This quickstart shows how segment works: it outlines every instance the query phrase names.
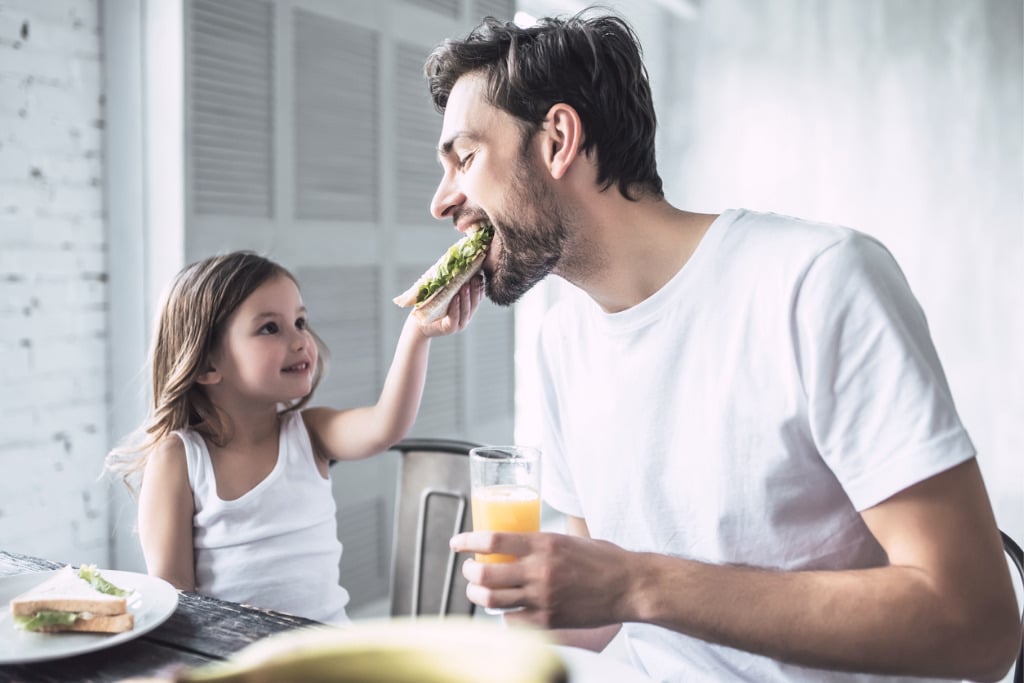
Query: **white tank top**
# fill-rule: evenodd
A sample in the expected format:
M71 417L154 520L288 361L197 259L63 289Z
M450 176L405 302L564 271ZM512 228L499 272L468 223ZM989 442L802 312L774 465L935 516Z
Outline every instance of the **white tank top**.
M210 596L336 624L350 623L345 608L350 595L339 583L339 563L343 547L337 537L336 508L330 481L320 475L301 413L292 412L282 416L277 464L267 477L238 499L220 500L209 452L201 435L191 430L175 431L184 443L190 484L194 499L193 536L196 591Z

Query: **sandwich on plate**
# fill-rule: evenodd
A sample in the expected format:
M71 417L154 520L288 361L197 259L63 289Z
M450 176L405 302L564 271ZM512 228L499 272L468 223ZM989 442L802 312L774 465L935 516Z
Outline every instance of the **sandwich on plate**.
M131 592L113 585L101 576L94 566L84 564L78 571L66 566L38 585L12 599L10 605L16 627L29 631L50 633L67 632L119 633L131 630L134 626L134 616L127 611L127 597Z
M413 315L424 323L430 323L445 316L451 301L460 288L481 270L487 249L493 236L493 226L485 221L479 223L461 239L450 247L408 290L393 299L394 303L402 307L414 306Z

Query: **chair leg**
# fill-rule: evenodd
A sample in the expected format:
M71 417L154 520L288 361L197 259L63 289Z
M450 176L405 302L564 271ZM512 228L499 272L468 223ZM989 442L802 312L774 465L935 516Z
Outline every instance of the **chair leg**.
M1000 531L1005 552L1009 557L1011 561L1016 568L1021 581L1022 593L1024 593L1024 552L1018 544L1009 536L1005 532ZM1024 638L1023 636L1021 646L1018 652L1016 662L1014 668L1014 674L1013 679L1014 683L1024 683ZM1024 623L1024 610L1022 610L1022 623Z

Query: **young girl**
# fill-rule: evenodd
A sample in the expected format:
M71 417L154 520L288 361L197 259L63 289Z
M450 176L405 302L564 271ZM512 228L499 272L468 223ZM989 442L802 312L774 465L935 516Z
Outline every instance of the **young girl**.
M403 437L414 422L423 391L430 338L464 329L479 303L483 285L479 277L461 290L442 319L424 326L408 316L377 405L344 410L305 408L323 373L326 349L309 326L297 281L284 267L251 252L236 252L193 263L178 274L163 306L152 347L153 410L132 441L110 453L107 467L122 474L130 487L140 477L138 527L148 572L182 589L334 623L346 623L347 592L339 584L339 564L342 548L336 536L335 504L328 475L329 461L361 458L384 451Z

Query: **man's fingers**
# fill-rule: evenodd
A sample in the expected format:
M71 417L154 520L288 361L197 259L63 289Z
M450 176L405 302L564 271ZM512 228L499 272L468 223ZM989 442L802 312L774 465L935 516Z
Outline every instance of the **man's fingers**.
M529 534L481 531L476 531L455 535L450 541L450 548L456 552L487 553L495 553L518 556L523 556L530 551Z
M473 603L486 608L512 608L522 606L523 592L520 588L505 588L497 589L489 588L476 584L468 584L466 591L466 596Z
M493 541L493 532L465 532L453 536L450 540L450 549L456 552L491 552L488 548Z
M483 585L493 589L508 588L521 586L523 582L523 576L521 568L511 563L488 563L480 562L470 559L463 564L462 571L465 578L472 584Z

